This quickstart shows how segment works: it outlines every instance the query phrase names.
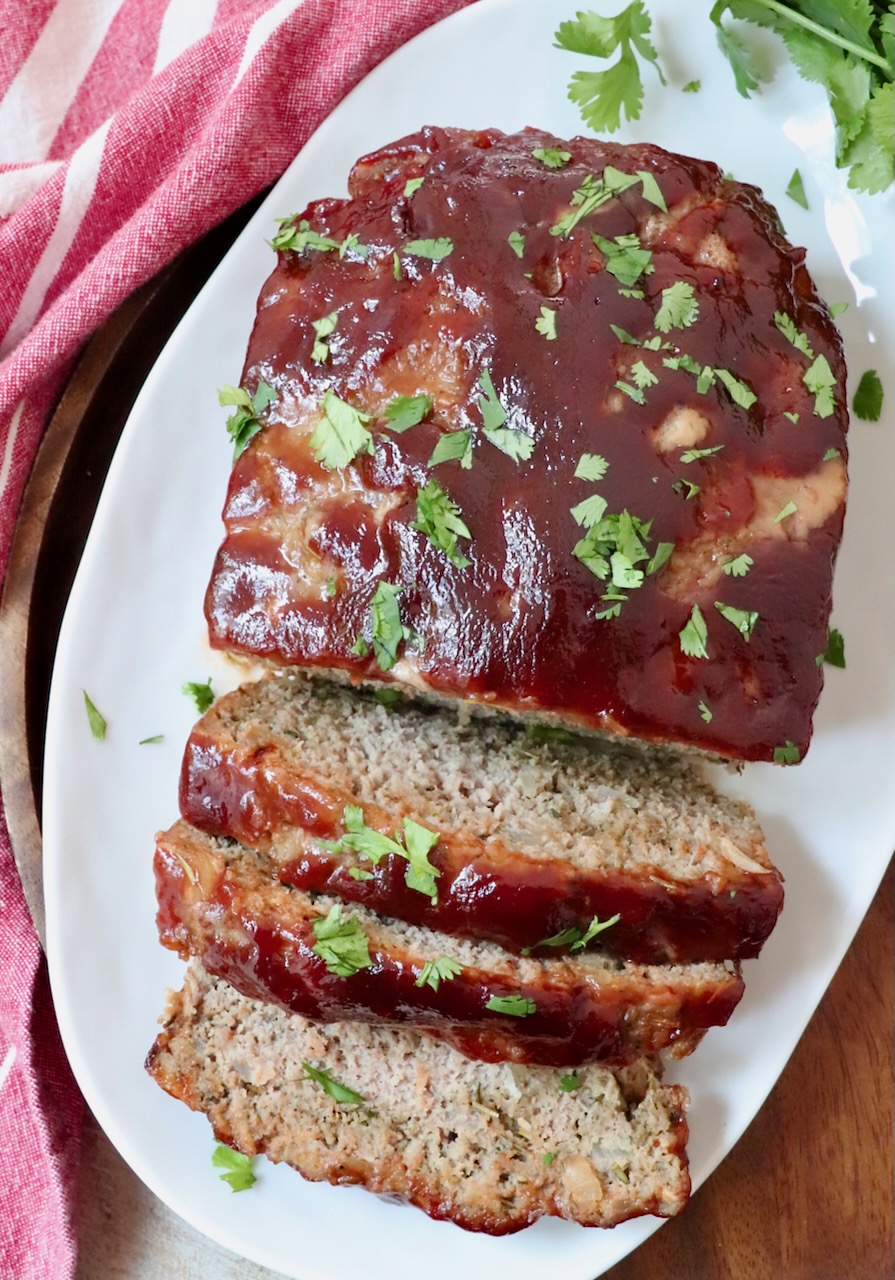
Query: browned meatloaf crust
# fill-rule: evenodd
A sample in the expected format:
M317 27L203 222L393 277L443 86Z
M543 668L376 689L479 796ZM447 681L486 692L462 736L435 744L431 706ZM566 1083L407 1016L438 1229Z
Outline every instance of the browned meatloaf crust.
M691 1052L708 1027L725 1024L743 993L742 979L733 965L638 966L597 951L543 960L512 955L491 944L463 940L380 917L358 905L345 910L332 898L310 895L279 882L268 858L231 841L214 840L180 822L158 839L155 861L160 941L183 956L196 955L207 969L244 993L320 1021L358 1020L410 1025L430 1031L472 1057L566 1067L593 1061L622 1065L667 1048L677 1056ZM322 922L334 908L336 921L363 939L360 961L354 945L323 945ZM425 976L446 957L454 962L454 973L434 982Z
M261 428L235 464L224 511L226 530L205 600L212 644L284 665L342 671L354 679L397 681L425 692L655 742L689 744L732 759L793 761L806 751L821 683L832 574L845 506L845 374L840 339L804 267L804 251L790 247L758 189L725 178L714 165L657 149L546 135L426 129L357 162L349 183L351 198L315 202L278 239L283 248L261 296L242 379L249 393L268 383L278 398L259 412ZM415 414L395 397L420 397Z
M209 1118L217 1138L252 1156L263 1152L272 1160L289 1162L308 1180L361 1185L374 1192L398 1195L435 1218L496 1235L520 1230L545 1214L604 1228L646 1213L667 1217L681 1211L691 1189L685 1155L687 1090L661 1084L645 1062L618 1071L593 1066L580 1071L575 1089L560 1088L561 1073L543 1068L472 1062L442 1044L409 1031L355 1024L317 1025L241 995L193 965L181 993L171 994L163 1028L148 1056L147 1069L162 1088ZM351 1091L332 1098L320 1081Z
M647 964L756 956L776 920L783 899L782 881L769 860L760 828L749 809L716 793L692 763L647 753L598 750L594 742L544 740L515 723L479 719L467 724L419 702L384 707L366 693L283 674L247 685L219 700L194 728L185 751L180 790L181 814L211 836L229 836L271 855L281 880L306 891L326 893L417 925L547 957L579 941L594 918L616 921L598 939L616 953ZM407 817L439 836L429 858L439 874L434 897L407 884L407 861L392 851L376 862L342 843L351 806L360 807L367 825L385 834L399 833Z

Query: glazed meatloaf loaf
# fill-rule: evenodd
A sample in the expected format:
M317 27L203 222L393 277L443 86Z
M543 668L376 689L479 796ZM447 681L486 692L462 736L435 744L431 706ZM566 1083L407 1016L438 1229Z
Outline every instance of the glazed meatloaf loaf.
M218 1139L250 1155L264 1152L271 1160L289 1162L308 1180L363 1185L372 1191L397 1195L431 1214L471 1230L500 1234L519 1230L545 1214L595 1226L611 1226L639 1214L675 1215L685 1204L690 1187L685 1151L687 1094L683 1088L661 1084L647 1063L616 1071L596 1066L580 1070L571 1089L554 1070L471 1062L444 1045L411 1032L356 1024L317 1025L241 995L194 964L188 971L183 991L171 996L163 1027L146 1066L162 1088L209 1118Z
M646 145L432 128L361 158L350 175L350 199L320 200L279 228L277 265L262 291L231 425L238 451L224 511L226 530L207 591L206 610L213 645L273 663L341 673L354 681L396 682L423 693L658 743L683 744L731 759L795 761L806 751L822 679L832 573L845 508L847 410L841 341L803 263L758 190L723 176L716 166Z
M608 750L555 729L478 719L467 722L388 691L355 691L285 673L247 685L219 700L194 728L186 748L180 785L180 812L193 826L214 837L230 837L269 856L281 881L309 893L322 893L440 932L487 941L541 958L581 947L595 918L601 923L598 938L617 954L644 963L739 959L756 955L775 922L784 897L781 879L768 857L761 831L750 809L716 793L696 764L663 753ZM407 819L428 833L431 884L414 880L401 826Z
M185 957L197 956L208 970L246 994L322 1022L349 1020L406 1025L427 1030L473 1058L566 1067L596 1061L622 1066L665 1049L679 1057L692 1051L708 1027L725 1024L742 995L743 983L736 966L721 963L668 966L638 966L597 949L570 956L542 959L516 956L490 944L462 940L381 917L359 905L346 910L337 899L303 892L279 881L269 859L232 841L210 838L181 822L158 838L155 863L160 941ZM424 875L425 857L416 861L417 874Z

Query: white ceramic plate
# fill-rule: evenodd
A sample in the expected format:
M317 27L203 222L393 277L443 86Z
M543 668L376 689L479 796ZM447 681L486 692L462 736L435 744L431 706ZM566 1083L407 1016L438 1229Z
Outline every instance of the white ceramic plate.
M182 965L156 942L151 861L154 831L175 818L178 760L195 714L180 685L213 674L218 692L235 682L225 660L206 649L201 603L216 544L231 452L214 390L238 378L258 290L274 262L266 245L275 217L300 208L311 198L341 193L354 158L425 123L513 129L532 123L571 137L582 127L564 92L568 76L585 60L552 48L557 23L575 13L572 0L486 0L427 31L384 63L344 101L314 136L220 266L174 334L140 394L113 462L67 611L57 654L46 745L44 835L49 956L54 995L65 1045L87 1101L114 1143L149 1187L198 1228L239 1253L301 1280L401 1280L425 1270L428 1280L510 1275L516 1280L591 1280L647 1237L656 1224L636 1221L606 1234L551 1220L502 1240L474 1236L354 1190L307 1184L286 1168L264 1165L252 1192L234 1196L211 1168L212 1137L207 1122L161 1093L142 1071L167 986L179 985ZM747 965L747 995L727 1030L711 1032L697 1054L673 1072L693 1093L690 1152L695 1183L702 1181L736 1141L771 1089L837 967L874 893L895 842L895 663L895 586L882 554L895 543L892 386L884 422L853 424L850 510L837 573L835 622L845 634L849 669L829 671L809 758L796 770L755 765L725 784L755 804L787 883L787 910L760 960ZM891 196L856 199L832 164L831 124L820 90L798 80L775 45L768 51L781 65L774 85L748 103L737 95L706 15L673 0L650 0L654 33L671 86L663 90L648 67L643 118L620 135L712 159L744 180L756 182L779 207L791 239L809 247L809 265L824 296L851 304L841 321L854 381L868 365L884 371L893 350ZM90 739L81 689L86 688L110 722L105 744ZM806 213L783 194L795 166L801 169L812 209ZM679 86L698 76L702 92L683 95ZM160 732L165 743L139 747L138 740Z

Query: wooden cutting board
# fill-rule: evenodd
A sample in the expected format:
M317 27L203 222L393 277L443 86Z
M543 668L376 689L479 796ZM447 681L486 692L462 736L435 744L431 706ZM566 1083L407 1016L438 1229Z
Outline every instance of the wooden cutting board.
M607 1273L607 1280L886 1280L893 1275L893 1103L895 990L892 864L852 947L782 1077L744 1137L680 1218L666 1225L634 1254ZM36 928L44 938L39 819L43 741L50 677L61 618L112 453L141 384L174 326L258 203L253 202L192 248L124 304L85 349L49 426L20 514L0 615L0 783L14 850ZM275 1273L237 1259L180 1221L139 1182L88 1116L77 1215L80 1243L79 1280L271 1280Z

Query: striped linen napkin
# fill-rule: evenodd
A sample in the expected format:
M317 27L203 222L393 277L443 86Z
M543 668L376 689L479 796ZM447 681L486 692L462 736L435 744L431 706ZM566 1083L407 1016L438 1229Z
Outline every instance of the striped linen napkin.
M0 578L2 582L20 500L46 420L82 345L122 300L190 243L274 179L345 92L390 51L469 0L26 0L0 0L0 406ZM0 1145L6 1154L0 1189L0 1278L6 1280L68 1280L75 1265L76 1246L72 1210L82 1104L59 1043L46 976L12 858L0 799Z

